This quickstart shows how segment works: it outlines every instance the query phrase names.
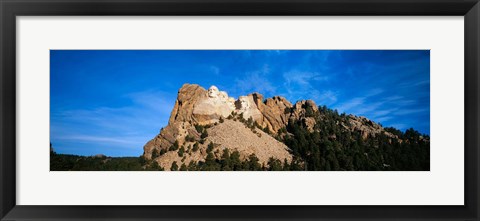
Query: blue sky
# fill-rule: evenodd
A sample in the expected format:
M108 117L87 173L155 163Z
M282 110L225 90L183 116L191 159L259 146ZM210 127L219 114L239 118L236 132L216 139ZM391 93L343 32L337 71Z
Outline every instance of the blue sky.
M302 99L312 99L319 105L325 105L339 111L367 117L386 126L393 126L403 131L411 127L425 134L430 134L430 50L302 50L258 50L254 51L238 50L175 50L171 51L159 50L51 50L51 141L56 152L83 155L105 154L111 156L140 156L143 152L143 145L157 134L162 127L166 126L179 88L185 83L195 83L207 88L212 84L236 98L256 91L267 97L278 95L285 97L293 103Z

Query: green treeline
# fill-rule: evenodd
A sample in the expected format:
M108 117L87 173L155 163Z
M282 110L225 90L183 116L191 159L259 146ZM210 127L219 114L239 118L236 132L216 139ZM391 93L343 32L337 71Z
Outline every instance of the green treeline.
M142 168L144 163L141 157L125 157L87 156L83 156L62 154L58 154L52 151L50 153L50 171L132 171L145 170Z
M421 134L413 129L409 129L403 132L393 128L385 128L386 131L398 136L399 139L395 139L388 136L384 133L378 134L374 137L370 136L363 138L360 131L351 131L341 125L350 126L348 120L349 116L327 108L324 106L319 108L319 112L312 112L307 110L307 115L316 119L316 123L314 127L314 132L309 132L302 121L289 122L288 127L281 130L280 138L292 151L293 155L303 160L305 164L306 170L310 170L339 171L344 170L365 171L384 170L407 171L422 171L430 169L430 146L429 137Z

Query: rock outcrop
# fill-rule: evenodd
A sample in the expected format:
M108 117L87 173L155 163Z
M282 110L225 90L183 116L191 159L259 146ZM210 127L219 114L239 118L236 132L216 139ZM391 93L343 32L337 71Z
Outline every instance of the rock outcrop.
M288 120L290 116L290 109L292 108L292 104L289 101L282 97L276 96L272 98L269 98L263 101L263 95L256 93L250 95L257 106L262 115L261 119L257 120L260 125L265 128L274 133L275 133L280 129L288 124Z
M241 160L246 160L251 154L255 154L261 165L266 165L270 157L281 160L282 161L287 160L290 164L292 157L287 146L260 130L255 130L255 132L248 128L241 122L226 119L223 123L219 123L208 128L207 131L209 135L205 140L204 144L197 144L199 149L196 151L189 151L184 154L184 156L179 156L176 151L170 151L155 159L162 168L169 170L173 162L175 162L179 165L183 164L188 165L192 162L206 161L208 144L213 143L215 147L212 151L216 158L220 158L224 149L228 149L231 153L235 151L239 152ZM186 141L183 146L191 150L195 142Z
M291 112L290 119L293 120L301 120L310 132L313 132L314 130L315 123L316 121L314 117L315 113L318 112L318 108L313 100L304 100L302 101L298 101L294 106L292 109L292 114Z
M350 125L348 126L343 126L346 128L352 131L356 130L361 132L363 140L370 136L374 137L378 134L383 133L389 137L392 138L398 138L398 137L384 130L384 128L380 125L362 116L348 115L348 121Z
M195 122L201 125L206 125L218 122L219 119L228 117L235 109L234 99L229 97L227 93L223 91L219 91L217 87L211 86L208 90L205 96L200 96L200 100L199 98L194 105L193 110L193 118Z
M169 124L172 124L176 122L188 122L192 124L196 124L205 125L217 122L222 117L224 118L231 114L231 112L235 110L234 99L230 97L229 98L227 93L223 91L219 91L217 87L213 86L206 90L198 85L192 84L186 84L179 90L174 108L170 117Z
M240 152L241 159L245 159L252 154L255 154L258 158L260 164L266 165L270 157L281 160L282 162L286 159L289 163L292 159L292 156L289 152L289 148L281 142L275 139L268 134L258 129L251 130L241 123L237 121L225 120L225 122L209 128L209 135L206 142L212 142L219 145L222 148L228 148L232 150L236 150Z
M241 96L236 100L228 95L226 91L220 91L217 87L212 86L207 90L196 84L185 84L179 89L176 101L167 126L161 129L161 133L144 145L144 157L150 160L154 149L158 152L162 150L166 151L176 142L180 145L185 145L187 136L200 140L200 133L195 129L195 125L212 125L219 122L221 119L225 119L232 114L241 115L246 120L251 119L263 128L267 128L270 133L274 134L281 128L286 127L288 121L292 116L291 110L293 106L289 101L282 97L275 97L264 100L263 96L258 93L253 93L246 96ZM297 110L296 115L301 116L301 110ZM273 138L269 141L280 143ZM268 133L262 136L270 136ZM290 158L282 155L282 158ZM284 149L283 145L280 149ZM262 155L262 153L257 154Z
M241 96L236 100L228 95L226 91L221 91L213 85L207 90L198 85L192 84L184 84L179 91L167 126L161 129L160 134L145 144L144 149L144 157L150 160L154 151L158 153L162 152L161 156L155 155L155 159L163 168L169 169L173 161L186 164L205 160L207 144L212 141L216 146L216 157L221 157L217 155L225 148L239 151L243 159L254 153L261 163L266 163L270 157L281 160L291 161L292 157L287 146L272 137L283 134L277 134L279 130L288 126L290 122L301 122L311 133L316 129L315 125L322 117L316 104L311 100L298 101L294 105L284 98L279 96L265 99L260 93L253 93L246 96ZM387 132L379 125L363 117L348 115L348 122L341 126L352 131L361 131L363 138L374 136L379 133L385 133L392 138L396 136ZM182 158L174 151L169 151L173 145L191 148L196 142L199 152L190 152ZM255 122L257 128L248 128L232 116L243 117L243 122ZM197 130L198 125L206 127L207 138ZM199 146L198 141L202 141Z
M207 91L203 88L198 85L192 84L184 84L178 92L176 101L169 120L169 124L172 124L176 122L187 122L191 123L195 121L193 114L194 106L198 104L202 100L207 99Z

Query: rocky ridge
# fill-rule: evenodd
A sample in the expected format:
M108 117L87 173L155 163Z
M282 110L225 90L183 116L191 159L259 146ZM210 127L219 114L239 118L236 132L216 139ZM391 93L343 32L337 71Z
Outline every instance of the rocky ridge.
M213 85L207 90L196 84L184 84L178 92L176 101L167 126L161 129L160 133L144 145L144 158L148 160L155 158L159 165L168 170L173 162L187 164L194 162L204 161L207 155L208 144L213 143L215 147L213 151L218 159L224 148L239 151L243 160L253 153L258 157L260 163L265 164L271 158L290 162L292 157L287 146L274 138L281 129L286 127L290 122L301 121L309 131L315 131L315 121L314 114L319 111L317 105L311 100L302 100L293 104L283 97L277 96L265 99L260 93L254 93L240 97L236 100L228 95L225 91L221 91ZM341 125L350 130L357 130L362 132L362 137L373 136L379 133L385 133L389 136L395 137L387 132L379 125L363 117L349 115L349 125ZM172 151L172 146L181 147L190 151L181 157L176 151ZM246 121L251 121L249 125L255 125L255 129L244 126ZM198 126L205 126L207 131L203 132L198 130ZM196 143L199 151L191 151L192 147ZM236 120L240 117L244 123ZM154 153L163 153L158 156Z

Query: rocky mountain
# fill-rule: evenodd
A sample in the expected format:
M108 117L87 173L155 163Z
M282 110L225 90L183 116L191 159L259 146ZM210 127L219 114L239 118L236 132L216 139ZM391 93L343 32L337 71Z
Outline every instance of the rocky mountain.
M148 161L155 162L162 168L166 170L177 170L179 166L184 169L202 165L211 161L218 161L234 152L238 156L239 160L258 163L263 169L280 165L294 165L304 168L309 167L307 158L311 157L312 153L323 152L314 148L329 142L342 142L337 149L341 151L342 146L356 145L354 135L358 134L360 140L377 139L371 145L378 147L384 139L387 144L400 144L405 140L403 133L395 130L388 130L367 118L328 112L325 108L320 109L312 100L302 100L293 104L284 98L277 96L265 99L260 93L254 93L234 99L228 96L227 92L221 91L213 85L207 90L196 84L184 84L179 91L167 126L161 129L160 133L145 144L143 157ZM303 134L315 136L316 143L304 148L305 141L292 141L292 139L302 139ZM373 163L386 167L391 165L385 163L384 157L377 159ZM328 160L320 160L317 162L327 169ZM421 137L423 143L427 142L426 138ZM367 161L372 159L362 159Z
M149 160L153 157L162 168L169 169L173 162L188 164L192 162L206 161L208 144L213 143L215 147L215 156L220 157L222 150L226 148L232 151L238 151L242 160L246 159L252 154L259 158L259 164L266 164L271 157L283 161L291 162L292 156L285 145L261 129L265 128L265 131L276 131L288 124L288 117L285 113L285 107L289 108L293 105L283 98L277 97L263 101L263 96L257 93L246 96L241 96L236 100L223 91L219 91L217 87L213 86L206 90L198 85L192 84L185 84L180 88L168 125L161 130L160 134L148 142L144 147L144 157ZM182 147L191 150L196 143L199 151L192 151L184 156L177 155L177 151L168 151ZM248 128L245 123L249 120L259 127L256 129ZM209 136L202 137L202 130ZM203 129L198 130L199 126Z

